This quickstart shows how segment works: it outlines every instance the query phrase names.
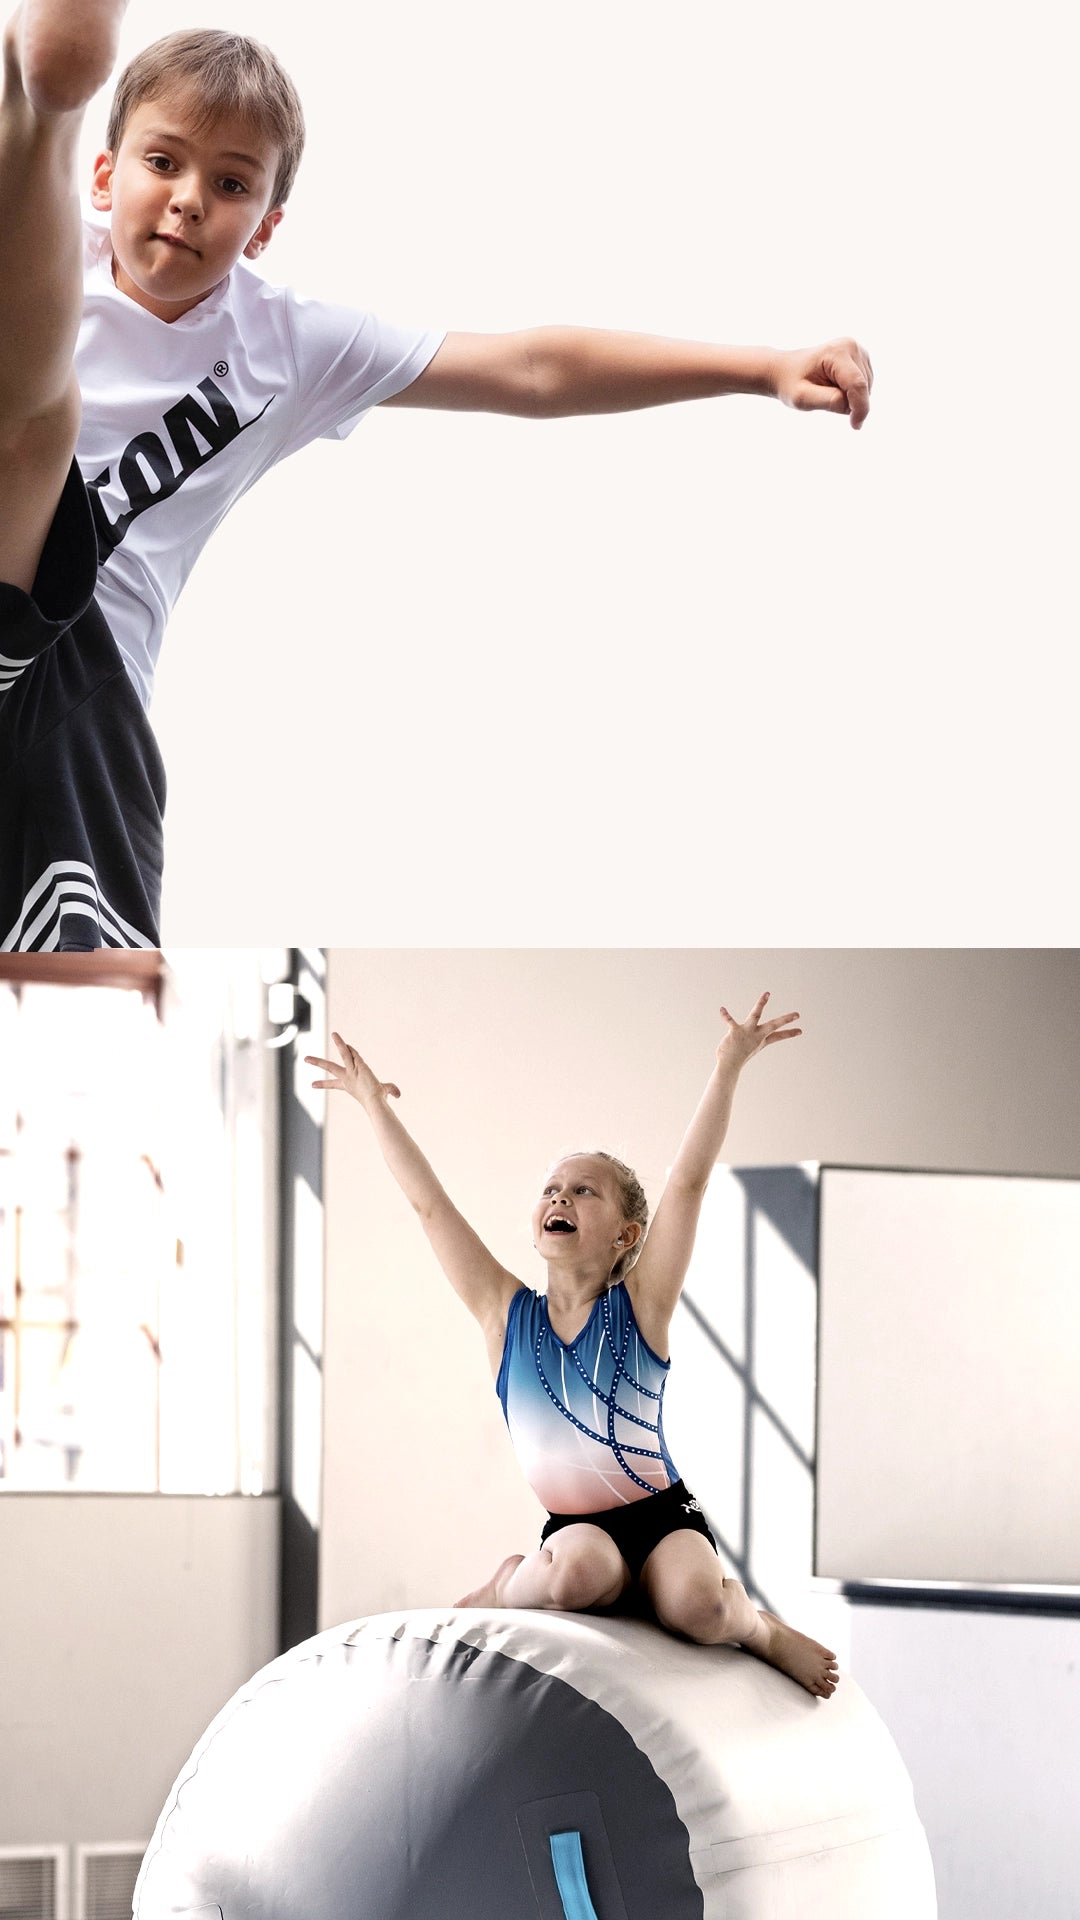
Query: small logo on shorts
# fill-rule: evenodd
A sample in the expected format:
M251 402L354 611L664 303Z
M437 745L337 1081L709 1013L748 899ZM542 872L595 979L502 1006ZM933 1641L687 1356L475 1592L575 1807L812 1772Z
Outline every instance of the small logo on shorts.
M214 366L214 374L219 378L226 376L229 370L228 362L220 359Z
M685 1502L681 1503L684 1511L691 1512L701 1512L701 1507L700 1503L695 1497Z

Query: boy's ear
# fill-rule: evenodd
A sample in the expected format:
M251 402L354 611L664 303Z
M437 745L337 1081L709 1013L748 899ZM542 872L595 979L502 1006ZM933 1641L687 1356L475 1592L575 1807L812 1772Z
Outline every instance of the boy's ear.
M274 230L283 218L284 208L278 207L268 211L265 215L243 251L244 257L254 259L262 252L269 243Z
M110 211L112 206L111 193L111 182L114 169L114 157L109 151L103 151L95 158L91 189L91 201L97 211Z

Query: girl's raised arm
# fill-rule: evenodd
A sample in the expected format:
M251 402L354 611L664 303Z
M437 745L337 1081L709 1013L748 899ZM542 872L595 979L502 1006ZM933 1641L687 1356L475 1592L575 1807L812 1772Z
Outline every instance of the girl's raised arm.
M668 1326L681 1292L692 1251L704 1193L725 1138L739 1074L747 1061L771 1043L799 1036L802 1029L791 1024L800 1017L795 1012L767 1021L761 1020L770 995L763 992L747 1019L738 1023L724 1006L719 1011L728 1028L717 1049L716 1064L680 1145L637 1263L628 1272L626 1282L642 1332L658 1352L666 1353Z
M387 1166L416 1213L448 1280L485 1332L491 1350L500 1350L509 1299L521 1284L492 1254L453 1204L430 1165L387 1102L401 1096L395 1083L381 1083L356 1050L335 1032L332 1037L341 1057L340 1063L307 1055L307 1064L323 1069L328 1077L312 1083L319 1089L348 1092L364 1108Z

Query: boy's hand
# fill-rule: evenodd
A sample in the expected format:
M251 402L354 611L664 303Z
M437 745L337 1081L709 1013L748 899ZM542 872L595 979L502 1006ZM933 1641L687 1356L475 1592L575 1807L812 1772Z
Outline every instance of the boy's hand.
M355 1049L334 1031L332 1038L341 1056L341 1063L305 1055L306 1063L325 1070L330 1077L312 1082L314 1088L346 1091L367 1109L389 1097L400 1098L400 1090L394 1083L380 1083L371 1069Z
M776 355L775 395L786 404L798 410L823 410L849 415L853 429L859 429L867 416L874 372L865 350L853 339L833 341L821 347L782 351Z
M803 1030L790 1024L799 1018L798 1012L794 1012L762 1023L761 1017L770 995L767 991L761 995L745 1021L738 1023L725 1007L720 1008L721 1017L727 1022L728 1030L717 1050L718 1065L732 1067L737 1071L756 1053L773 1042L799 1036Z

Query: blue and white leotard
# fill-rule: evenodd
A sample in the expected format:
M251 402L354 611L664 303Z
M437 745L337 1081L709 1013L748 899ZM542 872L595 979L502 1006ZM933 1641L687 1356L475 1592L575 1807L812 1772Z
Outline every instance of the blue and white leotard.
M550 1513L590 1513L641 1500L668 1487L680 1478L664 1444L661 1415L663 1391L670 1365L655 1354L639 1332L626 1286L620 1281L597 1299L587 1322L573 1343L564 1343L551 1329L545 1296L523 1286L511 1298L504 1348L496 1386L517 1456L533 1490Z

